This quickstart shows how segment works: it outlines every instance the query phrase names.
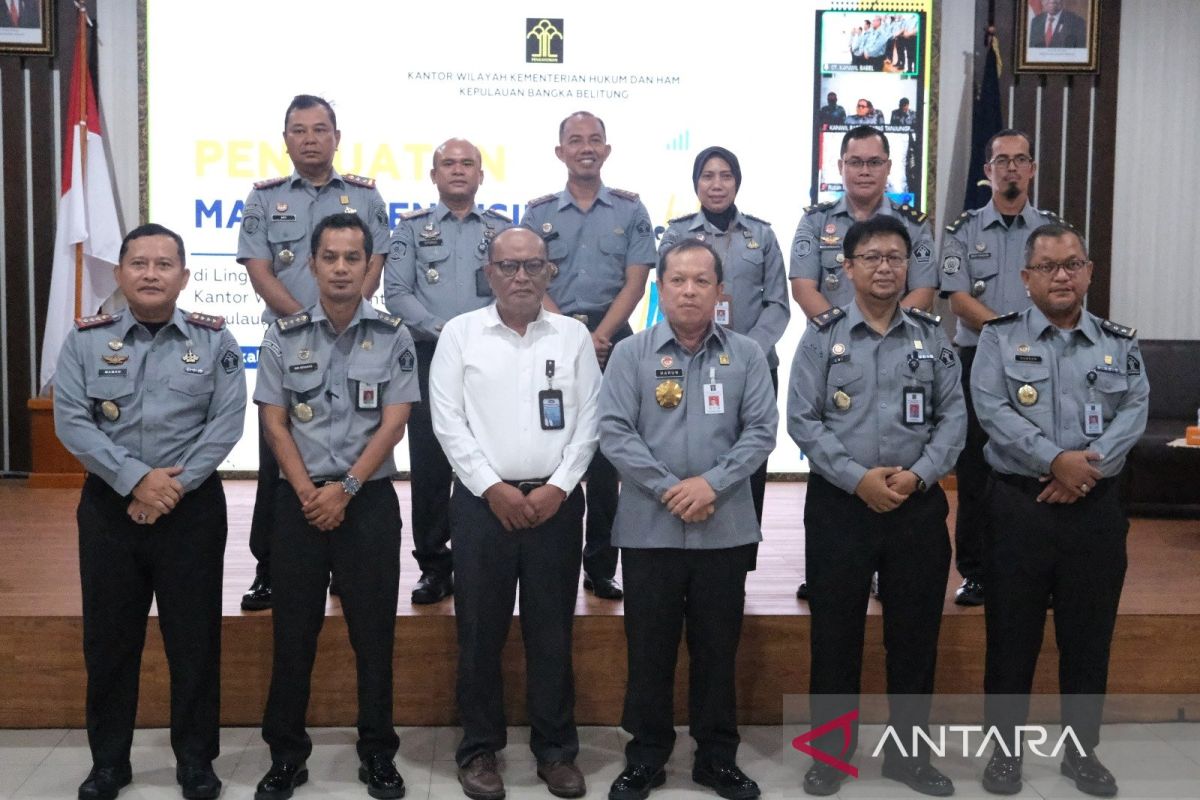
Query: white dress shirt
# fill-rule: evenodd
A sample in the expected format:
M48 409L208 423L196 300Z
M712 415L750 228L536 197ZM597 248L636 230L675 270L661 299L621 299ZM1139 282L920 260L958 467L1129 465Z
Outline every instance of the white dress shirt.
M522 336L503 324L494 304L450 319L442 331L430 370L429 395L434 431L459 480L477 496L499 481L549 478L549 482L569 494L575 488L590 463L598 443L596 408L601 375L588 329L573 318L541 311ZM538 392L551 388L562 391L565 426L560 430L542 430ZM547 361L554 360L554 378L547 379Z

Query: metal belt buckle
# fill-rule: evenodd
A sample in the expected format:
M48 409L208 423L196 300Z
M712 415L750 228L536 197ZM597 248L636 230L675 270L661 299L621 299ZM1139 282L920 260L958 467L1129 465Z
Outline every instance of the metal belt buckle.
M522 481L517 484L517 488L521 491L523 495L527 495L535 489L545 485L545 481Z

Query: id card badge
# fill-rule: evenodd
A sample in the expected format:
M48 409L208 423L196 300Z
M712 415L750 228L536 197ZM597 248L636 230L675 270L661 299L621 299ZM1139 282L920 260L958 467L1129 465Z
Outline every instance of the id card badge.
M723 384L719 383L704 384L705 414L722 414L725 412L723 394Z
M477 297L492 297L493 293L489 283L488 283L484 269L481 267L475 271L475 289Z
M562 430L565 426L565 416L563 404L563 395L561 390L548 389L538 392L541 429L546 430Z
M715 305L714 310L714 320L715 324L725 327L731 326L731 298L726 295L722 295Z
M904 411L905 424L925 424L925 393L922 387L905 387L903 391Z
M358 381L357 407L360 409L375 409L379 408L378 384Z
M1103 425L1102 408L1099 402L1089 402L1084 404L1085 426L1085 434L1090 435L1099 435L1103 434Z

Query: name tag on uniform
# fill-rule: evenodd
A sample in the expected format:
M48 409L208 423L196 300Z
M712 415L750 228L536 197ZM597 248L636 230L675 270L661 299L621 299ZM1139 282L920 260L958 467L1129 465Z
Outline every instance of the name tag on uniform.
M922 387L904 387L904 411L906 424L925 424L925 393Z
M359 381L358 384L357 405L359 409L376 409L379 407L378 384Z
M725 412L723 394L723 384L719 383L704 384L705 414L722 414Z
M565 426L565 417L562 391L555 389L549 389L538 392L541 429L546 430L562 430Z
M1101 405L1096 402L1089 402L1084 404L1085 428L1086 435L1099 435L1103 434L1103 421Z

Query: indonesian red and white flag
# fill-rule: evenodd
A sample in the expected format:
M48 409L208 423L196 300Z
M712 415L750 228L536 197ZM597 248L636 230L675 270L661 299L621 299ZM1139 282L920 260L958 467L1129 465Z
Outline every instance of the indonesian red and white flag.
M85 59L85 25L81 25L70 84L69 107L65 134L62 167L62 193L58 207L52 278L43 342L39 387L43 393L52 382L59 353L75 317L76 271L76 244L83 246L83 280L79 289L82 315L94 314L116 288L113 269L117 262L122 239L115 202L114 185L105 154L92 78ZM81 85L86 84L86 113L81 106ZM86 171L83 165L83 144L86 135Z

